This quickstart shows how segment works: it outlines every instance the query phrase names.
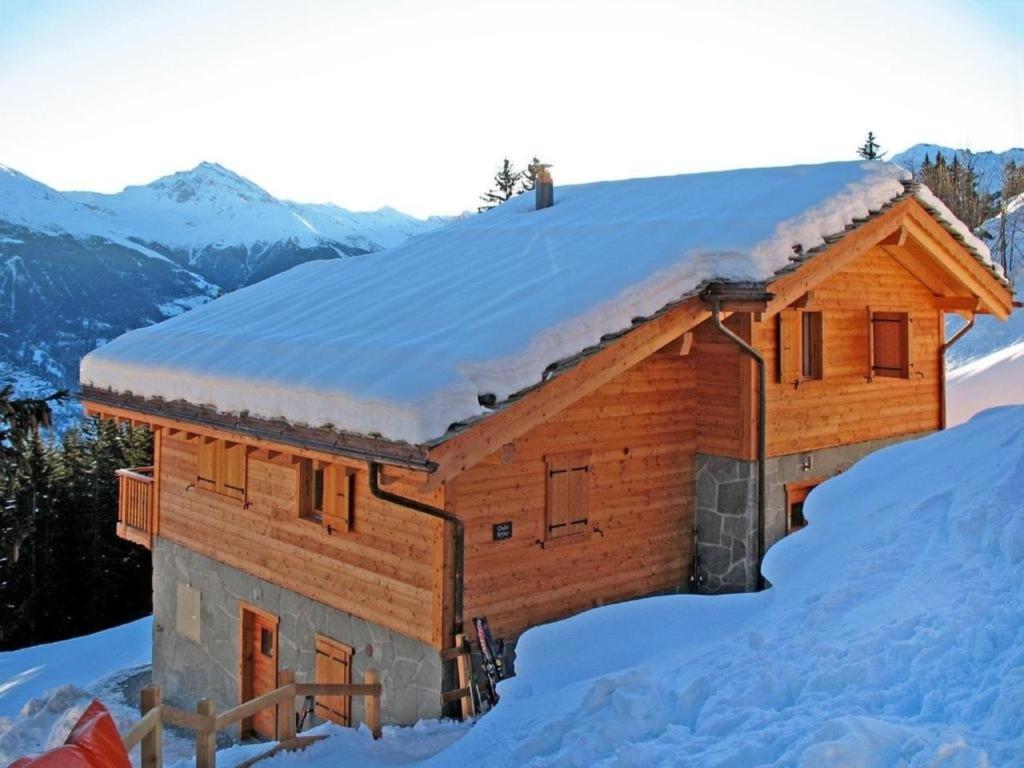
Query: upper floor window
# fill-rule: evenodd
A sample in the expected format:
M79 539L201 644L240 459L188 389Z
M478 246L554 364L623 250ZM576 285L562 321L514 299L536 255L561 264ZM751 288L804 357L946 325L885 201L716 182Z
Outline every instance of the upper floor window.
M878 376L902 378L910 378L910 320L907 312L872 312L870 325L871 371L872 377Z
M802 367L802 378L807 379L823 379L824 360L822 312L818 311L803 311L801 315Z
M587 529L589 510L589 453L584 451L552 455L546 456L546 539L553 539L583 532Z
M304 458L299 460L299 516L304 519L320 523L330 532L351 530L353 522L355 482L355 473L344 466Z
M246 486L246 445L239 443L202 436L199 439L198 455L197 486L201 488L234 498L244 499Z
M784 382L798 384L802 381L823 379L825 370L824 356L825 350L825 337L823 313L819 311L812 311L796 309L787 309L778 314L778 377L780 382Z

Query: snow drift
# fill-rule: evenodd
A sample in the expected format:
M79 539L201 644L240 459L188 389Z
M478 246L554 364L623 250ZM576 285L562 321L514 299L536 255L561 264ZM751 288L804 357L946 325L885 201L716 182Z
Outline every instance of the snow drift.
M903 193L907 171L882 162L848 162L607 182L559 187L554 207L535 212L529 195L518 197L489 212L411 239L382 255L304 265L158 325L130 332L82 360L82 383L138 395L213 405L220 410L319 426L334 424L351 431L420 443L442 436L451 424L483 413L480 395L494 395L500 400L539 381L548 364L572 355L689 294L709 279L764 280L788 264L796 245L808 250ZM952 225L963 227L923 188L918 194ZM964 235L986 260L987 248L964 230Z
M769 550L763 568L773 587L763 593L720 597L678 596L647 599L600 609L525 633L519 646L518 677L502 685L503 700L464 739L429 765L469 764L487 754L493 766L803 766L916 766L1015 766L1024 764L1024 425L1024 407L989 410L962 427L880 451L813 491L806 506L810 526Z
M1024 341L1020 341L964 364L947 373L947 418L950 425L961 424L980 411L996 406L1024 404Z

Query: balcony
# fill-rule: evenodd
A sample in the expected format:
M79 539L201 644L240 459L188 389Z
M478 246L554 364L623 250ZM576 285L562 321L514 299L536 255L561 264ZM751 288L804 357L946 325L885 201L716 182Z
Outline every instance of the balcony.
M117 535L121 538L151 549L154 532L154 485L153 466L116 470L119 484L119 494Z

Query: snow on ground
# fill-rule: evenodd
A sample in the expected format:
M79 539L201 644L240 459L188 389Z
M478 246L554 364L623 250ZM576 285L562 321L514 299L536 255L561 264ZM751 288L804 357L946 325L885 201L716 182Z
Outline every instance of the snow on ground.
M763 568L773 587L762 593L714 597L687 595L657 597L604 607L526 632L518 646L517 677L501 684L502 702L471 728L442 721L389 729L378 743L364 732L326 727L327 739L298 754L284 754L260 764L269 768L380 768L398 765L436 768L459 765L626 768L756 768L763 766L878 768L1009 768L1024 764L1024 434L1024 406L988 410L958 428L879 451L812 492L805 509L810 525L771 548ZM57 658L80 685L102 669L79 669L73 642L0 656L4 679L23 680L19 702L59 679ZM247 745L221 751L218 764L230 768L261 749ZM110 671L119 661L108 658L116 642L84 639ZM39 665L50 672L47 678L24 679L24 671ZM166 762L187 768L188 744Z
M152 619L146 618L94 634L59 642L0 653L0 765L5 765L24 755L39 752L62 744L80 715L95 697L107 706L123 733L138 720L139 690L148 683L151 659ZM168 731L165 735L165 754L173 760L194 753L194 742L183 734ZM137 749L132 758L137 762Z
M902 193L907 171L882 162L848 162L606 182L558 187L554 207L535 212L531 195L520 196L493 210L409 240L381 256L308 263L155 326L132 331L84 358L81 369L82 383L145 395L214 405L220 409L318 426L334 424L353 431L420 443L443 435L452 423L481 414L480 395L506 396L539 382L548 364L572 355L691 293L708 279L762 280L789 264L795 245L807 250Z
M1024 341L1019 341L947 372L947 418L950 425L961 424L980 411L996 406L1024 404Z

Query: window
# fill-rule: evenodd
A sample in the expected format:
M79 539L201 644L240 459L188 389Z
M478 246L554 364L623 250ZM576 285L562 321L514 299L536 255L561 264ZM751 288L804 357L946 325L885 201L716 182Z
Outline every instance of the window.
M588 451L546 456L547 477L546 482L546 538L550 540L581 533L587 529L588 520L589 476L590 472Z
M821 379L823 371L823 357L822 316L821 312L801 312L802 370L803 379Z
M810 311L795 309L786 309L778 314L778 378L780 382L798 384L803 381L823 379L825 375L824 356L825 335L823 313L819 311Z
M787 515L786 525L787 533L792 533L807 525L804 515L804 504L811 491L821 483L822 479L813 480L787 484L785 488Z
M274 636L272 631L269 628L263 627L260 630L260 652L267 657L272 658L274 654Z
M353 521L355 472L343 466L302 458L299 462L299 516L303 519L322 524L328 533L351 530Z
M351 660L354 648L318 634L315 639L315 679L317 683L340 684L351 684ZM344 726L351 726L351 696L316 696L315 711L317 717Z
M909 378L911 365L910 360L910 322L908 314L904 312L872 312L870 325L871 371L872 377L884 377Z
M199 440L198 454L197 487L239 499L244 499L246 483L246 446L239 443L201 436Z

